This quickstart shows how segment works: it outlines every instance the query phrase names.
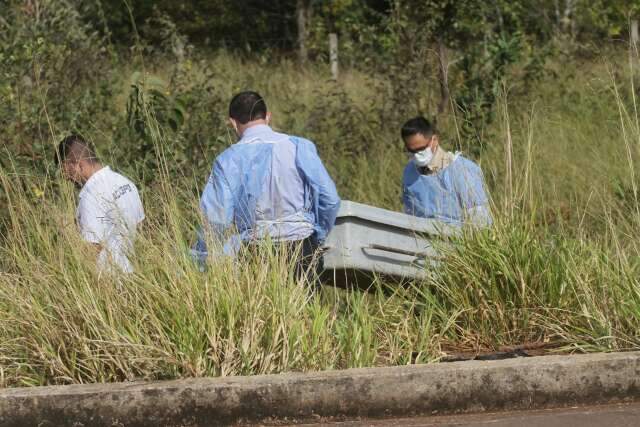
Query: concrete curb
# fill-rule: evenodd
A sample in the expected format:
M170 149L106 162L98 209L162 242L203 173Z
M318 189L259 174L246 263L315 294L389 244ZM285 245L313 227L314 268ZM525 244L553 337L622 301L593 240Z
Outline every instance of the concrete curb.
M315 416L340 417L376 417L396 415L435 414L525 409L627 401L640 398L640 352L568 356L550 356L494 361L477 361L381 368L355 369L304 374L287 374L246 377L202 378L170 381L18 388L0 390L0 426L127 426L208 426L273 419L304 420Z

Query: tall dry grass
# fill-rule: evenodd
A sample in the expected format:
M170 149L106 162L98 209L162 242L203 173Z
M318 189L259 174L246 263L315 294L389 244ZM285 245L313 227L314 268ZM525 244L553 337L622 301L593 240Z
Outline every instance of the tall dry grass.
M503 97L501 121L494 126L495 139L480 159L493 196L495 224L491 231L465 232L430 279L397 288L378 280L370 293L325 287L317 298L310 297L305 286L292 275L290 262L269 252L242 263L218 260L202 273L188 255L198 221L196 196L204 171L177 177L171 170L171 135L158 128L152 111L146 112L158 168L152 187L141 187L148 216L136 243L135 273L128 276L104 276L94 268L94 257L81 240L73 223L75 193L55 172L43 176L10 167L0 170L0 187L8 199L0 249L0 386L76 383L214 375L243 375L436 361L452 349L491 349L529 342L553 343L562 351L604 351L639 347L640 301L636 164L640 137L633 85L607 73L607 65L596 65L590 75L567 77L569 100L555 95L556 81L546 81L531 99ZM345 120L342 115L365 108L372 86L357 75L348 76L344 90L353 94L351 108L324 106L332 118L313 116L317 93L313 86L334 87L335 83L321 83L313 71L300 72L275 66L262 88L276 111L276 125L293 133L308 134L316 141L343 197L389 208L399 209L399 179L404 161L395 123L375 123ZM234 85L256 83L253 72L266 66L242 64L246 71L221 90L231 93ZM238 62L223 56L214 66L229 71L238 68ZM443 126L444 147L453 145L446 135L456 135L452 122ZM132 170L124 163L113 165L116 170ZM300 110L290 110L295 96ZM637 73L628 69L628 80ZM52 124L51 135L60 131Z

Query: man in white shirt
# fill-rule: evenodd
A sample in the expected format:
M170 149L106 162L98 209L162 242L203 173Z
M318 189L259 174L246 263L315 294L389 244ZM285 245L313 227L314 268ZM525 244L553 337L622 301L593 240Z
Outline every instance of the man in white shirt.
M80 135L71 135L62 140L59 145L56 157L66 178L74 182L80 190L76 218L77 225L84 240L96 246L98 251L97 262L100 271L113 271L113 267L128 273L134 271L128 257L132 252L137 225L145 218L142 204L136 186L128 179L100 163L90 145Z

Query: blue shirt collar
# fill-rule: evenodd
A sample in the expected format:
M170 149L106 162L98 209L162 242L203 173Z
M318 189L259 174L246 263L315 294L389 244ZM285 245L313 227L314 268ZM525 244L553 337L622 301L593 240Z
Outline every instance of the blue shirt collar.
M258 124L246 129L243 134L240 140L238 143L248 142L249 140L257 137L266 133L272 133L273 131L269 125L263 124Z

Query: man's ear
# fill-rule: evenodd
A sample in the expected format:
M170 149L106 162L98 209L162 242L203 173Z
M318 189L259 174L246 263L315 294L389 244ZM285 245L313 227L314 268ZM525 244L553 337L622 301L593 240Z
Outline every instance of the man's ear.
M76 169L77 173L79 173L83 180L87 181L86 180L94 165L94 164L86 160L79 160L76 164Z
M234 130L235 130L236 134L238 134L238 127L237 123L233 118L229 118L229 123Z
M265 120L268 126L269 125L270 125L272 117L272 116L271 112L267 112L266 115Z

